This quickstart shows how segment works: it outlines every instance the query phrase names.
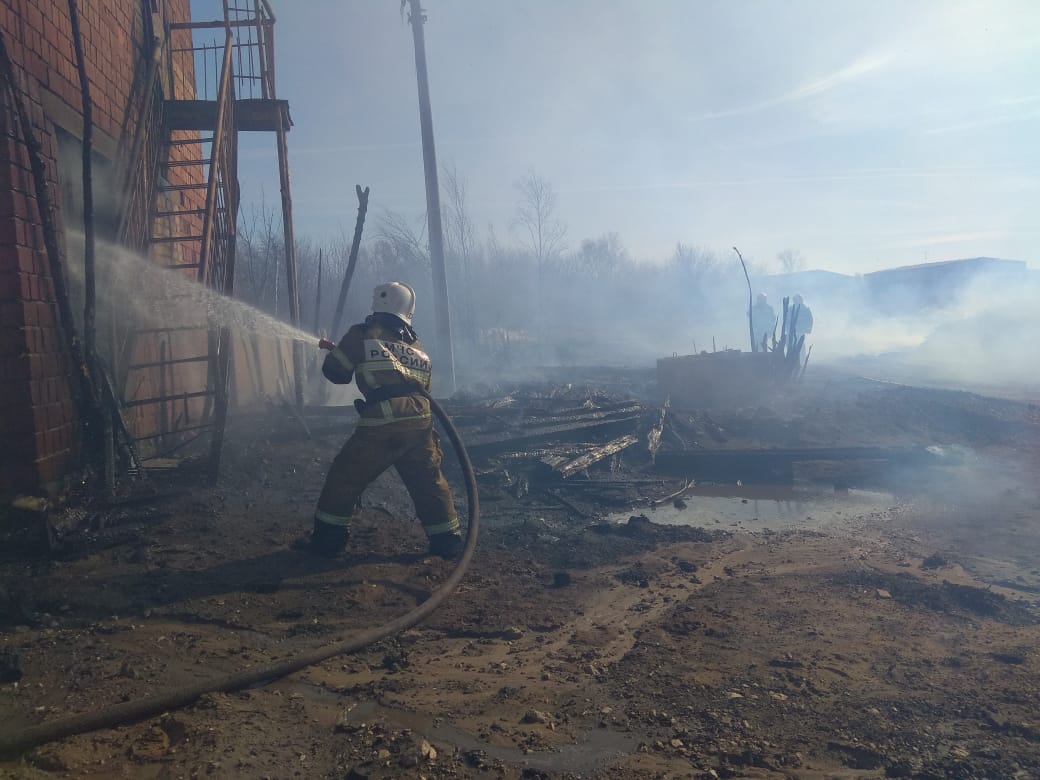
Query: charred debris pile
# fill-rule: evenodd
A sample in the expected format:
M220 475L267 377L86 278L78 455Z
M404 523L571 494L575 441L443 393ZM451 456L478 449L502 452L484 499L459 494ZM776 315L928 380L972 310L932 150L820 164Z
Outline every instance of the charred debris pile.
M652 371L596 375L588 381L564 382L549 379L479 387L461 391L443 404L460 431L476 470L484 499L489 500L545 491L579 515L587 514L580 504L631 505L634 499L669 501L694 484L739 485L789 485L796 481L815 481L839 488L876 485L893 467L924 466L950 462L949 453L930 446L931 440L880 438L872 421L858 421L849 426L858 430L850 435L839 418L828 427L825 415L813 414L811 403L779 405L768 403L730 408L696 408L687 394L676 403L670 395L664 397ZM308 408L306 422L315 435L347 433L354 417L341 408ZM789 398L800 392L786 387ZM867 430L874 434L856 437Z
M647 370L596 369L568 370L570 381L546 371L536 379L472 386L442 402L461 434L475 468L485 509L506 508L511 502L541 496L581 520L601 517L604 511L682 501L684 494L741 495L780 486L809 485L822 489L867 488L901 489L939 466L956 466L985 443L1032 436L1030 406L968 394L912 388L826 374L818 367L811 378L773 388L749 404L727 381L710 385L704 378L728 373L742 382L747 357L733 372L724 370L732 357L722 352L676 360L676 387L668 388L668 372ZM285 490L298 491L297 467L304 462L315 472L306 478L317 481L328 457L314 452L315 442L336 446L351 432L357 419L353 406L305 406L302 412L285 401L231 414L229 440L235 443L221 469L221 485L253 492L284 474ZM50 550L114 545L137 538L150 524L167 515L165 500L192 493L201 473L188 455L144 472L115 497L69 500L43 507L11 508L22 519L8 524L31 533L29 547ZM729 397L730 404L704 403L713 395ZM447 452L444 464L449 474L458 467Z

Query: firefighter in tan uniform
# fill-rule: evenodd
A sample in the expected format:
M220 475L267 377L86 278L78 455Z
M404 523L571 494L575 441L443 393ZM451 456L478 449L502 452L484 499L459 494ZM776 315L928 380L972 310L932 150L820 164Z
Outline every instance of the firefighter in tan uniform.
M310 546L314 552L332 557L342 553L348 540L350 518L365 487L390 466L394 466L409 492L429 541L431 554L454 558L462 549L460 528L450 489L441 471L442 453L434 428L428 399L416 390L417 383L428 391L431 383L431 362L411 326L416 299L412 287L395 281L375 288L372 313L363 323L352 326L336 347L326 356L322 369L325 378L337 384L348 384L353 377L366 400L354 402L361 414L355 430L331 465L316 508Z

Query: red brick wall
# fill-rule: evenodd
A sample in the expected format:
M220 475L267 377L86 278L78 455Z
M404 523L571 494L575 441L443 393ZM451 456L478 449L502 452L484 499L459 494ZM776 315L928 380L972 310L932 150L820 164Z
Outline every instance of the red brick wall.
M0 496L54 488L74 465L79 441L79 426L70 383L70 361L66 352L27 155L8 96L0 100L0 443ZM55 127L81 116L81 98L67 0L0 0L0 28L20 83L22 101L28 106L35 136L41 143L58 230L62 230L61 199L56 167ZM141 0L81 0L78 4L96 131L116 140L131 137L136 120L130 107L135 74L139 79L145 43L144 11L150 4ZM166 0L167 15L172 21L189 19L189 0ZM81 119L65 129L78 136L82 129Z

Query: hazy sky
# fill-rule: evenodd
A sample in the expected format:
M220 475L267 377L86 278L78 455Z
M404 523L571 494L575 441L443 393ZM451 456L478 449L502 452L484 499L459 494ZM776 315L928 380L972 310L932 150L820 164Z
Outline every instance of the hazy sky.
M426 37L438 162L454 166L467 184L471 218L482 230L490 224L505 242L517 201L515 183L530 167L554 186L571 248L585 238L616 231L634 257L666 259L678 241L728 252L732 245L763 263L787 247L801 251L810 267L858 273L901 264L985 255L1040 262L1040 7L1036 0L961 2L950 0L427 0ZM271 0L276 16L278 96L289 99L294 125L289 138L296 233L321 240L352 231L356 211L355 182L372 187L370 216L388 209L418 218L425 203L412 39L397 0ZM243 136L240 173L247 204L263 189L270 204L277 205L277 172L271 136Z

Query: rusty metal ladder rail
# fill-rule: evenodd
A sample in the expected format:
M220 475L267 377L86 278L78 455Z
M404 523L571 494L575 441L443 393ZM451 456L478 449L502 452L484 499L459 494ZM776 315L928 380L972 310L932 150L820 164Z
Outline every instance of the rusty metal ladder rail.
M235 219L238 205L237 176L237 149L235 125L231 35L229 30L225 38L219 81L217 121L211 136L195 132L187 137L167 137L163 180L156 188L156 195L150 215L149 244L153 249L169 247L169 257L156 263L172 273L190 273L192 280L228 296L233 287ZM141 398L128 399L126 408L155 406L160 416L158 433L140 435L139 441L151 441L157 455L167 455L209 434L207 472L215 477L226 422L230 333L204 312L199 313L206 321L166 323L159 327L138 329L133 335L161 334L158 360L126 361L126 387L131 384L133 372L159 372L156 391ZM205 333L205 343L183 355L174 353L174 333ZM206 364L206 385L177 383L175 371L182 372L189 364ZM196 48L173 50L195 56ZM184 293L170 296L171 301L190 295ZM196 407L197 399L204 401L200 414ZM200 206L198 195L205 192L204 205Z
M237 177L237 133L242 130L276 132L279 138L279 171L282 182L283 222L286 226L286 270L294 320L298 319L295 258L293 253L285 135L291 125L287 102L276 99L274 72L274 15L268 0L222 0L222 19L164 21L169 83L164 93L162 130L164 179L155 186L147 233L152 262L173 274L190 275L193 281L225 296L233 295L239 195ZM124 347L125 382L130 409L139 415L139 439L160 456L185 445L184 436L192 433L192 457L203 456L208 442L207 469L212 480L217 476L231 392L232 332L219 318L172 296L170 312L158 323L138 323L137 334L152 330L146 345ZM181 333L193 329L197 335ZM204 370L191 364L205 364Z
M233 74L234 39L228 27L218 97L218 111L213 143L199 273L199 281L215 289L228 298L233 297L237 230L236 225L239 197L237 177L237 132L235 118L235 88ZM210 481L215 482L218 475L229 401L229 379L232 351L232 335L228 323L221 323L209 333L210 353L213 359L210 365L211 382L215 389L213 417L214 423L210 444L208 471Z

